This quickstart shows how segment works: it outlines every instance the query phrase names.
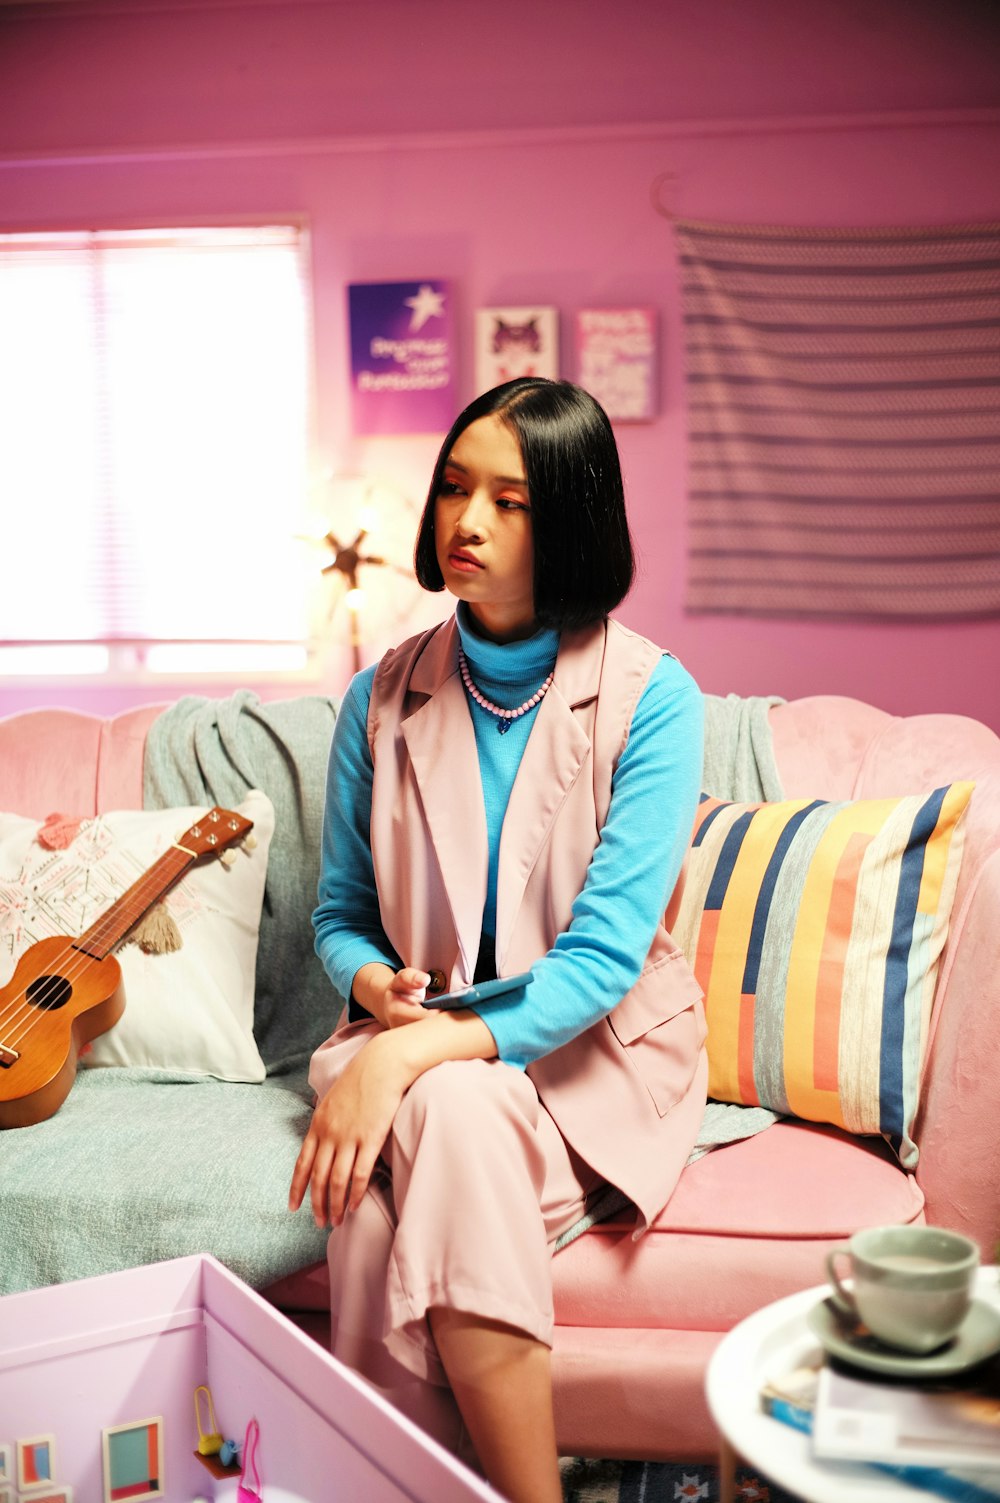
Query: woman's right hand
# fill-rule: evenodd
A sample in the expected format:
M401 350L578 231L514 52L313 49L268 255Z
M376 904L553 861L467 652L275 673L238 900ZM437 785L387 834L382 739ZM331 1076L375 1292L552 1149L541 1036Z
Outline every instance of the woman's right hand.
M431 979L428 973L414 968L406 967L394 974L385 989L383 1000L385 1026L389 1029L428 1019L430 1012L421 1005L426 997L426 989Z
M309 1188L314 1219L318 1227L339 1226L348 1212L358 1209L377 1159L404 1094L414 1078L414 1067L406 1061L406 1036L376 1030L355 1055L316 1106L295 1166L289 1194L289 1211L297 1211Z
M394 973L390 967L380 963L369 963L359 969L354 978L352 989L354 998L386 1028L391 1029L426 1020L432 1014L421 1005L426 995L426 989L431 979L429 973L413 967L405 967Z

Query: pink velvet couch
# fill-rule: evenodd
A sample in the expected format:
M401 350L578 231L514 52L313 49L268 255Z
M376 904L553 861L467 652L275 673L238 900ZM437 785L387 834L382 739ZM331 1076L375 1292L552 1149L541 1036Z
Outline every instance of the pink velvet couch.
M770 711L776 759L787 796L836 798L917 793L958 778L975 780L963 866L940 981L917 1135L921 1151L916 1175L905 1174L880 1142L788 1119L751 1139L717 1150L689 1167L653 1232L635 1244L627 1220L594 1228L556 1256L554 1267L557 1327L554 1354L559 1444L563 1454L659 1459L709 1457L717 1444L702 1392L705 1369L715 1345L733 1324L771 1299L822 1281L824 1253L862 1226L928 1220L971 1234L991 1261L1000 1233L1000 841L1000 739L973 720L944 714L897 718L849 698L818 697L784 704ZM106 721L65 711L37 711L0 720L0 807L41 819L54 809L96 812L142 804L142 755L146 731L160 708L152 705ZM308 1325L321 1325L326 1296L325 1265L316 1265L270 1289L269 1296Z

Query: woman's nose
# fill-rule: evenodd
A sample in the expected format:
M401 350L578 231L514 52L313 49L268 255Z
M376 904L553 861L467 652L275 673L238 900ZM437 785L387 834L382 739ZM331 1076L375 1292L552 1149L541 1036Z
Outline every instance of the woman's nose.
M482 499L478 495L474 494L469 496L467 501L456 521L456 530L466 538L481 537L484 523L484 505Z

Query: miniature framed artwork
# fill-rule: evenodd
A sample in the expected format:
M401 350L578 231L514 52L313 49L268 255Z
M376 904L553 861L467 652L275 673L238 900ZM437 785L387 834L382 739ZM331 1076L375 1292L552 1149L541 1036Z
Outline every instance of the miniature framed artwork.
M162 1497L164 1493L163 1438L163 1419L158 1417L107 1428L102 1431L103 1467L103 1503L140 1503L144 1500Z
M55 1474L55 1443L53 1435L43 1435L17 1440L17 1488L20 1493L35 1496L39 1489L51 1489Z
M73 1489L68 1486L60 1486L56 1487L47 1487L40 1491L33 1491L26 1495L22 1493L21 1498L27 1497L31 1503L73 1503ZM6 1489L0 1489L0 1500L3 1499ZM11 1500L15 1500L15 1494L11 1490L9 1496Z
M2 1443L0 1447L0 1487L4 1484L13 1485L14 1472L13 1467L13 1453L11 1444ZM0 1503L4 1502L0 1493Z
M627 308L598 308L579 310L576 316L576 380L602 405L610 419L624 421L651 421L656 415L656 380L658 360L657 311L650 307Z
M488 307L477 309L475 319L475 370L477 391L482 392L511 379L528 376L556 378L559 372L558 312L552 307Z

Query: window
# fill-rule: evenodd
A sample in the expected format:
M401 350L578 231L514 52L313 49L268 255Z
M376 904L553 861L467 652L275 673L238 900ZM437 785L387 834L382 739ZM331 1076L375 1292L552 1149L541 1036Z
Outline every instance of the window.
M295 539L306 504L309 328L305 236L295 225L0 236L0 509L5 543L0 610L0 673L263 671L302 668L307 658L307 568L315 568Z

